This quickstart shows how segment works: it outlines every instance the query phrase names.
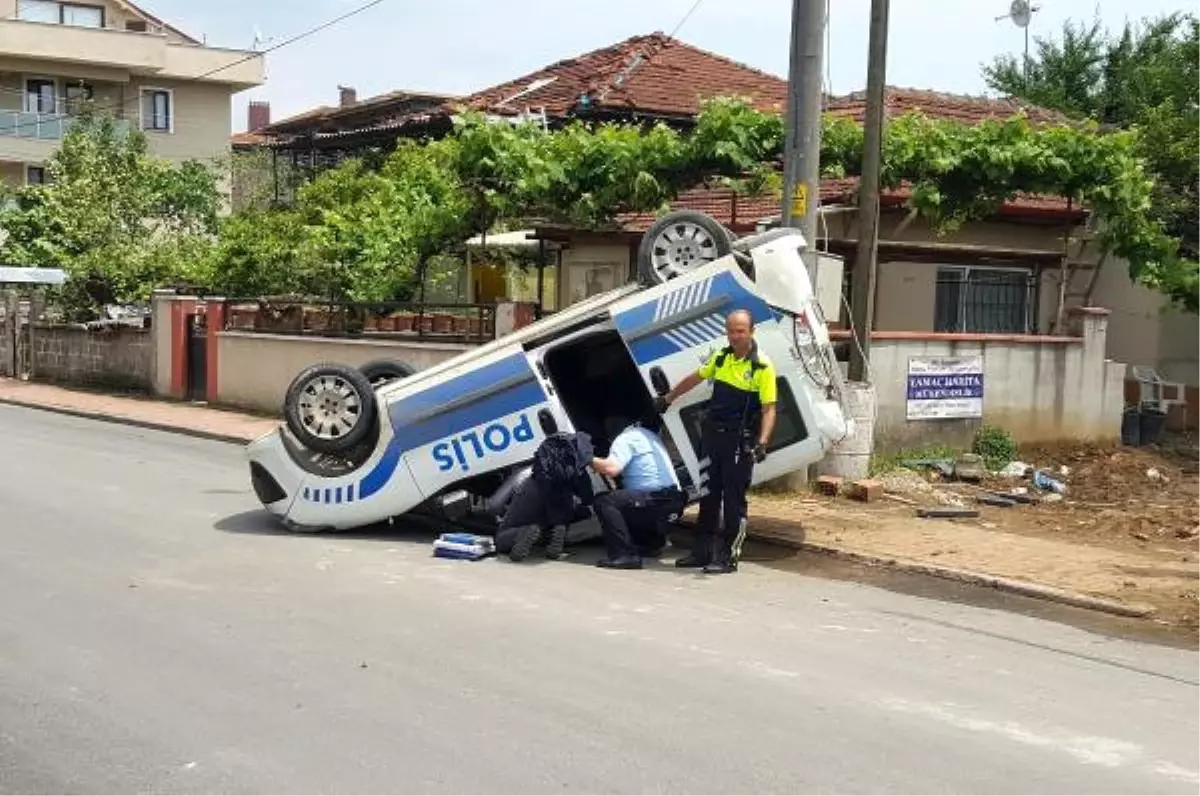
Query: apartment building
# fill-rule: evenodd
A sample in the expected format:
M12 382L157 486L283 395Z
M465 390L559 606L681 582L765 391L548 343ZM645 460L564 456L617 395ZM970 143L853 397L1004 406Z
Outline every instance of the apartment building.
M0 0L0 181L15 186L45 180L44 163L50 158L84 102L92 100L96 108L113 113L124 127L145 131L151 153L172 160L219 158L229 151L232 95L261 84L264 79L263 57L255 53L208 46L125 0L87 0L63 3L58 0Z

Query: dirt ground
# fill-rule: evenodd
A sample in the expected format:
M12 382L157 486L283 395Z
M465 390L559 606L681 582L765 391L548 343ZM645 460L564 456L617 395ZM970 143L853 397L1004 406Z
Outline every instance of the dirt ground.
M880 475L890 496L869 504L813 494L757 494L751 499L750 516L753 531L766 536L833 546L848 551L968 570L1043 584L1154 609L1149 619L1195 637L1198 619L1198 549L1200 480L1197 475L1197 453L1193 441L1179 438L1155 449L1071 444L1021 449L1019 459L1046 472L1066 485L1066 494L1049 498L1025 478L988 477L976 486L903 470ZM1018 487L1045 502L1004 508L981 505L976 499L987 490L1005 491ZM924 519L916 517L917 506L956 506L979 510L978 519Z

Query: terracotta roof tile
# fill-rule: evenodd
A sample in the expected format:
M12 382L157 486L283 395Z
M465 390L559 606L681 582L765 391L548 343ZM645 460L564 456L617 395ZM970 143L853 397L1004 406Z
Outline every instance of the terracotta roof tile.
M893 117L917 110L931 118L973 125L987 119L1008 118L1023 110L1034 124L1060 124L1069 121L1066 116L1056 111L1024 103L1013 97L992 98L950 94L933 91L888 86L885 92L886 115ZM829 98L827 112L832 116L848 117L861 124L865 119L866 91L859 91L844 96Z
M777 218L781 210L781 199L779 195L761 194L756 195L736 194L732 189L699 187L680 194L670 205L670 209L688 209L706 213L736 232L752 231L759 220ZM1072 208L1063 197L1020 194L1000 208L999 216L1044 215L1058 215L1069 212L1079 213L1079 207ZM859 181L857 177L822 180L820 194L822 204L851 204L855 201ZM654 223L657 214L648 212L623 214L616 219L622 231L641 233ZM909 188L899 188L881 192L881 205L894 207L903 204L910 196Z
M240 146L252 146L264 144L273 140L273 137L257 132L242 132L231 135L230 144L235 147Z
M692 116L699 112L701 101L719 95L741 95L763 110L784 110L788 90L785 80L662 34L655 33L636 37L573 58L562 60L532 73L470 95L461 102L471 109L493 112L518 112L526 108L543 109L549 115L563 115L575 108L585 95L591 109L635 110L666 115Z

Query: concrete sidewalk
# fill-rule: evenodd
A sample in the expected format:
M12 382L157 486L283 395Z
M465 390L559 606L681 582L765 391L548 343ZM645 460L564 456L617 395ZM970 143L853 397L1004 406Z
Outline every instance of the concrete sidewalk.
M118 396L4 378L0 378L0 403L16 405L94 419L156 429L234 443L244 443L271 431L279 422L272 419L209 407L205 405L174 402L139 396Z

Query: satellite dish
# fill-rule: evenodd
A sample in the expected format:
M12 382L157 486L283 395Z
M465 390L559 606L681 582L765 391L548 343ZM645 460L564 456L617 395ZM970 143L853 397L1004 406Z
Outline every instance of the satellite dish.
M1040 10L1038 6L1034 6L1027 0L1012 0L1008 14L997 17L996 20L1009 19L1018 27L1024 29L1028 27L1032 18L1032 14Z
M1021 28L1025 28L1029 25L1032 14L1032 9L1028 0L1013 0L1010 7L1010 15L1015 25Z

